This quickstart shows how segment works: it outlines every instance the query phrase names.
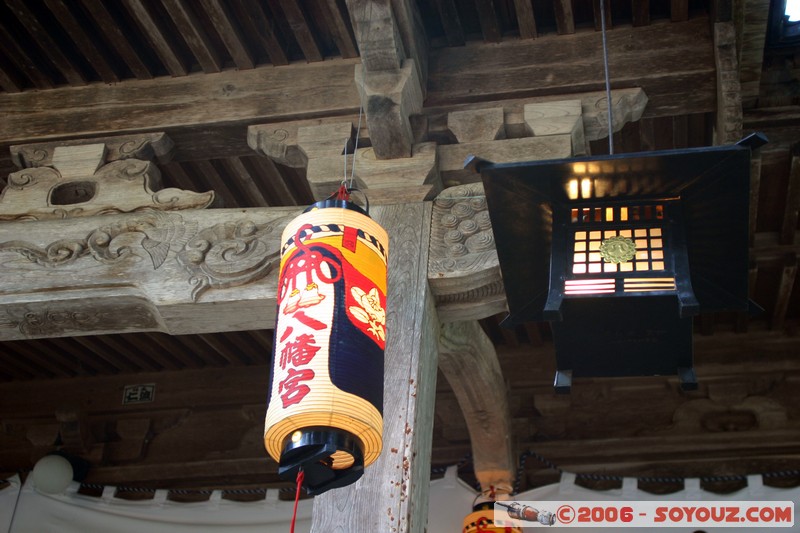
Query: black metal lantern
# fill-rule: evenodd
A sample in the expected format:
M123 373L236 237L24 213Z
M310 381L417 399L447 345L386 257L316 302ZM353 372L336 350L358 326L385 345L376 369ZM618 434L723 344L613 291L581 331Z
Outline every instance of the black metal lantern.
M482 174L510 315L505 321L512 326L527 321L551 321L557 358L556 391L568 392L572 377L598 377L678 374L683 388L697 387L692 364L692 317L700 312L748 311L748 253L750 145L764 143L760 135L730 146L504 164L495 164L477 159L467 163Z

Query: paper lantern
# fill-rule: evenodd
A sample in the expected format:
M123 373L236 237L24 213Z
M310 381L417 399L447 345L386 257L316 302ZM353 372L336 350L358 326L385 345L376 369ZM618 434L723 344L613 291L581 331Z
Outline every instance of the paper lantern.
M304 486L309 494L316 494L355 482L363 474L363 468L376 460L382 449L382 421L388 238L387 233L358 206L345 200L328 200L314 205L288 224L283 233L278 294L278 316L276 326L269 400L265 423L265 446L270 456L279 463L279 475L292 479L302 467L304 474Z
M748 299L748 243L750 146L762 144L763 138L756 136L732 146L501 164L475 160L469 164L482 174L510 313L507 324L546 320L552 323L557 362L556 391L567 392L573 377L641 376L677 374L684 389L697 388L692 363L692 316L702 312L731 311L745 312L756 307Z
M68 459L61 455L57 454L50 454L41 458L34 466L32 474L35 488L41 492L49 494L59 494L64 492L69 486L73 480L73 469Z
M495 520L494 501L487 501L476 504L473 508L473 512L466 516L463 521L462 533L523 533L521 528L511 526Z

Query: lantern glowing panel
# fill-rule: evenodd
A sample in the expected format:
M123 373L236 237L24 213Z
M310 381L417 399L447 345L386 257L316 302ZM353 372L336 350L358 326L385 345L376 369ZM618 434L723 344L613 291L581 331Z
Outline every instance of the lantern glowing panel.
M382 421L388 239L387 232L356 205L342 200L331 200L316 204L288 224L283 233L280 273L278 285L278 307L269 400L265 423L265 446L270 456L279 462L279 475L292 480L300 468L304 470L304 485L309 494L317 494L355 482L363 472L363 468L376 460L382 449Z

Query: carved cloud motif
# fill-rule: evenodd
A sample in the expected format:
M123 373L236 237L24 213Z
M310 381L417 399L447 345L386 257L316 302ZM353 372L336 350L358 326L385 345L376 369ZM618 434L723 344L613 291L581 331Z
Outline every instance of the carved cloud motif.
M280 258L279 239L266 237L274 233L276 227L281 227L281 222L260 227L251 221L240 221L219 224L200 231L194 238L190 240L178 255L178 260L192 275L189 281L195 286L192 292L192 297L195 301L209 288L226 288L244 285L262 278L271 272Z
M436 297L437 305L471 303L495 301L504 292L488 209L482 184L476 183L447 188L434 200L428 272L429 282Z
M164 263L169 251L182 247L198 231L196 222L185 221L180 215L165 213L158 211L148 211L138 217L128 219L96 229L85 239L68 239L56 241L43 248L27 242L17 240L0 243L0 252L14 252L39 265L52 268L68 265L87 255L93 256L96 260L107 263L114 262L131 255L132 251L129 245L116 245L114 240L123 235L136 233L142 234L141 246L149 255L156 270Z

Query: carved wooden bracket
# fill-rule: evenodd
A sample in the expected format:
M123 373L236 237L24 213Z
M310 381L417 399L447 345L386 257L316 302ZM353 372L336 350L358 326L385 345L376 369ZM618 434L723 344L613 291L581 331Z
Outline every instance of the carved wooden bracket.
M433 114L428 118L429 137L456 140L458 144L444 144L439 147L439 165L443 183L450 186L477 181L480 177L463 167L465 158L470 154L499 163L563 158L589 153L589 141L607 137L607 103L605 93L585 93L572 100L519 101L500 107L480 107L466 111L453 111L447 114L445 127ZM647 103L647 98L642 89L623 89L612 92L614 131L618 131L628 122L639 120Z
M162 164L167 163L171 160L174 149L174 144L167 134L162 132L131 135L124 135L91 139L37 143L11 146L10 149L12 160L17 167L22 168L53 166L56 148L78 147L93 144L102 144L105 148L103 164L123 159L137 159L149 161L156 161Z
M510 493L513 485L516 465L511 442L511 426L506 387L493 344L476 321L446 323L442 326L439 339L439 367L452 387L465 418L470 436L475 473L484 491L492 486L501 492Z
M172 188L161 190L160 172L150 160L167 161L172 150L172 143L164 133L99 139L14 146L11 150L14 162L24 169L9 175L8 185L0 196L0 220L33 220L89 216L99 214L130 212L147 208L165 211L204 208L214 201L214 192L198 193Z
M428 200L441 190L438 173L436 144L432 143L421 143L413 146L411 157L387 160L379 159L372 147L358 148L354 156L348 156L347 175L344 168L344 152L346 146L351 152L354 145L354 129L352 121L314 125L271 124L251 126L248 130L248 143L256 151L280 163L295 167L306 167L306 176L314 196L318 200L326 198L334 192L345 177L353 178L355 186L362 190L373 204Z

